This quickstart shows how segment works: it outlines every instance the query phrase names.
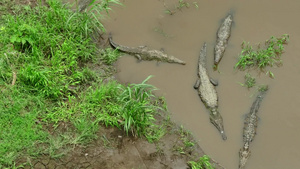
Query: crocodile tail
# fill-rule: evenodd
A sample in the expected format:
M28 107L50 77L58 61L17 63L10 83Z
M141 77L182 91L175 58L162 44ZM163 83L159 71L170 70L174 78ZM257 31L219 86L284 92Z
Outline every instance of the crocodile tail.
M184 65L187 63L179 59L174 57L173 59L172 57L172 61L175 63L178 63Z
M114 48L118 48L120 46L118 45L114 42L112 37L112 33L110 31L108 38L109 42Z

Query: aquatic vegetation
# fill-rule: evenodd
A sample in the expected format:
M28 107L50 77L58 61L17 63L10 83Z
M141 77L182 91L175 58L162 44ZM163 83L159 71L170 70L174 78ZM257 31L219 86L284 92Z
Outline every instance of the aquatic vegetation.
M261 85L260 87L259 85L258 91L263 92L263 91L267 91L269 89L268 86L269 85Z
M189 2L185 0L178 0L178 3L174 5L173 9L171 9L168 7L167 6L164 1L164 7L166 8L165 13L170 15L174 15L177 11L182 11L183 8L189 8L190 6L190 2ZM195 1L192 3L197 10L199 8L198 4L199 3Z
M289 35L285 33L282 37L278 38L273 36L269 39L265 41L265 45L263 47L259 44L257 45L257 49L254 49L249 43L243 42L241 46L243 48L239 57L239 60L234 67L239 69L244 70L251 67L257 67L261 69L263 69L267 67L268 66L272 67L274 65L278 65L282 64L281 57L281 56L284 51L284 47L283 45L288 43L289 41Z
M244 83L240 83L241 86L246 87L249 89L250 88L254 87L256 84L256 79L252 76L250 75L252 74L246 73L244 77L245 81Z
M209 156L205 155L201 157L200 157L198 161L189 161L188 163L191 169L213 169L216 167L212 167L214 166L210 163L210 159Z
M167 34L164 30L158 27L156 27L152 30L154 30L154 32L156 32L164 37L168 38L172 38L175 36Z

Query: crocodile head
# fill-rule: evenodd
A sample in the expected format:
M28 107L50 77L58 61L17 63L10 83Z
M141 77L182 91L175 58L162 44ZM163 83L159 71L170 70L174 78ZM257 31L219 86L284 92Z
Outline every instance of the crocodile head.
M246 142L243 148L240 149L239 156L240 160L239 161L239 169L243 169L245 167L246 163L249 158L251 154L250 150L249 149L249 144L250 143Z
M212 108L214 109L211 109L210 118L211 123L218 129L224 141L225 140L227 139L227 135L226 137L223 125L223 121L222 117L216 108Z

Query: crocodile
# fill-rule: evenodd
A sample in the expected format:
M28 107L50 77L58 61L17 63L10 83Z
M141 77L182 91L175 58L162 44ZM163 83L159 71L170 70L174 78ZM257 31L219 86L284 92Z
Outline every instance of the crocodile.
M268 89L269 88L265 87L260 89L260 92L253 103L251 107L250 111L247 115L245 119L244 127L243 132L243 140L244 144L242 148L240 149L239 154L239 159L240 157L239 164L239 169L243 169L245 167L246 163L251 155L251 152L249 148L251 142L253 141L256 134L256 130L258 121L258 118L257 113L261 102Z
M79 12L83 12L88 6L92 1L93 0L79 0L78 2L78 6L77 7L79 11Z
M174 63L185 65L186 63L183 61L170 55L165 54L163 51L157 50L149 50L146 46L132 47L123 46L116 43L112 40L112 36L113 35L109 34L109 41L112 46L117 49L121 51L135 56L140 60L155 60L163 62Z
M223 119L221 115L218 110L218 98L217 93L214 86L210 81L206 67L206 44L205 42L201 50L198 63L198 78L195 85L194 84L194 88L198 90L198 93L202 101L205 105L208 110L209 108L210 114L210 121L219 131L224 141L225 140L227 139L224 129L223 123Z
M220 26L217 33L217 38L216 45L214 49L214 61L215 67L218 65L222 58L224 54L225 50L227 46L228 40L231 34L231 27L233 19L233 18L231 14L229 14L225 19L221 25Z

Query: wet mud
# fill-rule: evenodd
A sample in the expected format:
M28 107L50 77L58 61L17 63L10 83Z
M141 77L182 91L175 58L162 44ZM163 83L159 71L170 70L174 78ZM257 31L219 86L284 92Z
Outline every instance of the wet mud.
M98 132L100 133L99 138L88 145L80 147L75 147L63 157L59 158L51 158L48 156L41 156L30 162L31 164L24 167L26 169L34 168L37 169L68 169L72 168L77 169L110 169L114 168L119 169L129 169L133 168L146 169L179 169L188 168L188 161L193 160L197 161L199 157L205 155L201 148L197 145L181 149L184 145L184 140L182 140L182 131L180 127L175 127L173 126L165 136L159 141L155 143L150 143L146 140L124 135L124 131L114 128L103 128ZM212 160L211 163L218 169L222 169L224 168ZM192 137L186 134L185 139L193 141ZM181 151L177 150L180 148Z

